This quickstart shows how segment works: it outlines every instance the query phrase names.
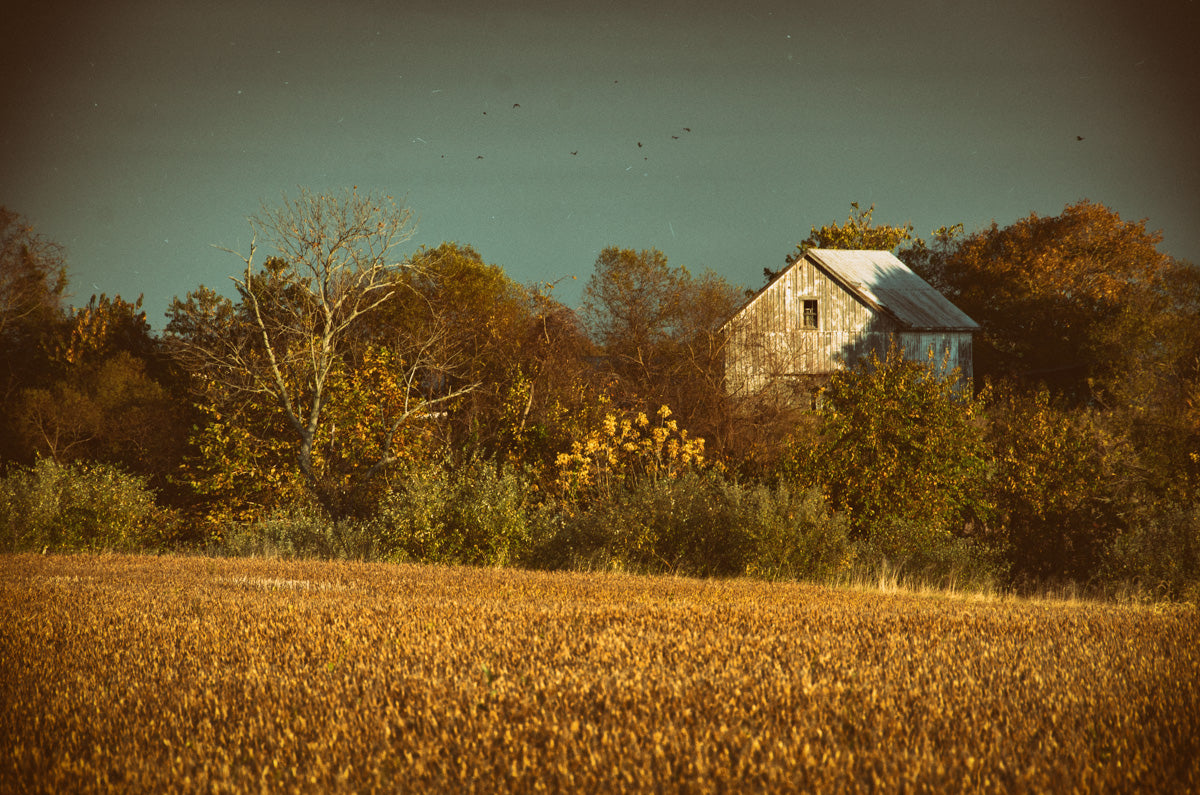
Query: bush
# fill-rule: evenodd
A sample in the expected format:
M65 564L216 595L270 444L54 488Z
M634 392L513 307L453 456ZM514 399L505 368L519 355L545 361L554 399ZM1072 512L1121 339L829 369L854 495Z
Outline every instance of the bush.
M983 522L992 510L986 488L990 466L983 421L984 400L961 390L954 371L942 374L935 359L923 363L904 359L901 350L893 346L882 361L874 352L851 369L835 372L821 394L819 434L813 443L795 444L790 460L783 463L783 475L794 484L821 488L833 508L847 517L853 540L889 547L889 536L902 526L934 527L947 534Z
M620 411L607 413L600 424L586 433L583 440L572 442L571 451L559 454L557 458L558 477L556 487L560 497L577 505L610 501L618 496L622 489L632 493L644 484L674 480L686 472L693 472L704 464L704 438L693 438L671 418L671 409L664 404L657 412L658 422L652 421L644 412Z
M333 521L316 506L297 505L286 508L278 509L265 517L248 523L228 526L220 535L223 539L222 550L236 556L254 556L293 559L315 558L323 559L372 560L381 557L381 549L369 524L351 520Z
M1174 506L1145 518L1116 539L1109 549L1104 569L1104 577L1111 585L1143 596L1200 602L1200 502L1189 505Z
M958 588L976 588L993 586L1000 577L999 554L973 539L954 536L923 521L897 518L883 521L870 538L855 543L855 574L859 579L875 580L883 576L899 576L912 585Z
M372 524L384 553L392 558L429 562L483 565L507 565L520 561L527 555L533 540L529 503L530 485L521 472L512 468L504 469L494 462L474 461L458 468L436 464L414 464L399 472L398 483L386 495Z
M616 568L641 572L665 572L698 576L718 576L742 573L749 540L740 527L719 475L688 470L672 477L644 477L628 479L625 484L611 491L607 500L594 500L585 513L558 515L556 533L539 551L536 563L551 568Z
M1090 583L1101 573L1109 547L1127 532L1149 498L1143 465L1122 424L1095 408L1067 408L1044 388L1027 394L1005 386L990 407L991 423L988 434L996 465L990 482L996 521L1015 584Z
M174 539L179 526L176 515L156 503L154 494L144 478L129 474L117 467L104 464L60 464L51 459L39 459L33 466L16 468L0 481L0 537L5 551L141 551L160 548Z
M775 579L802 579L812 581L826 581L846 576L851 570L856 554L850 539L848 524L844 516L833 513L827 506L819 490L815 488L797 492L782 483L773 488L759 484L746 486L730 483L725 486L726 499L731 501L736 520L748 537L750 547L746 573L754 576Z
M700 576L731 575L744 571L747 538L735 517L724 492L724 483L719 475L688 470L675 477L637 479L631 488L619 492L608 511L607 521L612 530L614 551L628 564L637 568Z

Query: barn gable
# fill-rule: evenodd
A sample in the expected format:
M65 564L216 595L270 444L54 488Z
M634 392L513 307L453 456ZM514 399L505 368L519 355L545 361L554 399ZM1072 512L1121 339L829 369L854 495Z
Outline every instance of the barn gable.
M965 383L972 377L972 335L978 325L888 251L857 251L811 249L757 293L726 323L726 387L731 394L755 393L777 379L824 375L846 366L874 351L882 357L892 343L899 344L906 358L924 361L932 354L938 363L960 370Z

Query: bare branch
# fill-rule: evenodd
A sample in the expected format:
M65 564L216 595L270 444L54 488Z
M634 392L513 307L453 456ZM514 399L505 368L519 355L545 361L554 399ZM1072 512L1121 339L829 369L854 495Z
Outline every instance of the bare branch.
M248 256L223 248L239 257L244 266L240 275L231 278L241 299L235 317L223 318L232 327L195 340L178 340L177 349L206 366L207 374L235 392L270 395L297 434L299 467L315 489L318 479L312 453L329 397L330 374L343 355L348 335L357 321L386 302L393 294L392 274L407 264L395 258L394 249L414 234L412 211L391 198L359 194L356 188L337 195L315 193L303 188L293 199L285 194L277 207L264 206L250 221L253 234ZM257 265L260 246L274 254Z

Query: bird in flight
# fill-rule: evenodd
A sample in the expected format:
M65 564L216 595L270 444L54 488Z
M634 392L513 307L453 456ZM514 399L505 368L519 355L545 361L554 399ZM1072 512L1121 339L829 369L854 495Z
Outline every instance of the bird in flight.
M578 150L570 152L571 156L572 154L573 156L578 154Z

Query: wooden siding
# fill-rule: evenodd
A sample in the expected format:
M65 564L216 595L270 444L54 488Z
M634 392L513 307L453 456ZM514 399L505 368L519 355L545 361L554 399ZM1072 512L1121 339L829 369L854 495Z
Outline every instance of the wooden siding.
M901 332L898 336L904 358L911 361L930 362L939 374L944 375L958 368L960 383L966 385L973 384L973 336L971 332L953 331L938 332L930 331L922 332Z
M873 309L809 260L803 258L750 301L727 326L726 385L730 394L747 394L760 391L775 379L790 379L798 376L827 374L843 368L874 351L882 358L893 340L901 345L905 358L925 362L932 353L939 369L960 368L965 384L972 378L972 333L952 330L915 331L902 329L893 319ZM802 302L814 299L818 302L818 328L805 328Z

